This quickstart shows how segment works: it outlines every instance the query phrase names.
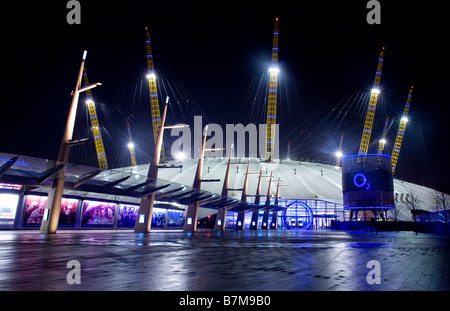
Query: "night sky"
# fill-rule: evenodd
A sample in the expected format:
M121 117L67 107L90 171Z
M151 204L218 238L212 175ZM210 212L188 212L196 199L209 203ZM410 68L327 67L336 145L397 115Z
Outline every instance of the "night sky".
M393 122L388 132L385 153L390 155L410 86L415 85L408 122L396 172L398 178L450 193L450 187L447 181L449 152L447 110L449 77L448 8L442 6L442 1L415 2L401 1L381 1L381 25L369 25L366 21L367 1L277 1L272 4L265 1L129 1L81 1L81 25L68 25L66 1L4 4L1 32L3 85L1 94L0 152L56 159L83 51L88 50L86 66L90 83L99 82L104 84L92 90L110 167L130 166L127 144L126 120L130 121L135 142L138 164L148 163L154 147L146 75L145 26L149 26L160 95L160 106L168 94L171 99L167 123L193 123L193 115L203 115L203 125L216 122L224 128L227 123L265 123L265 98L267 91L274 21L277 16L280 22L279 51L280 69L277 119L280 124L280 156L285 157L289 140L293 159L334 164L340 136L344 132L344 154L355 154L358 150L371 87L382 47L386 48L381 87L369 152L376 152L386 116ZM94 143L72 148L70 162L97 166ZM83 93L77 114L74 138L92 137ZM165 136L166 146L170 145L172 137Z

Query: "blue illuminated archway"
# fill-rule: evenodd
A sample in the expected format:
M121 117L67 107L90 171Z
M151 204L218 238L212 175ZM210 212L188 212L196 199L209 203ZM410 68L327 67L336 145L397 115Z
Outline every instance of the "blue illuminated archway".
M313 213L311 208L307 204L298 201L294 201L286 206L286 209L284 209L282 216L283 221L287 229L292 229L297 228L306 229L304 230L310 229L313 221Z

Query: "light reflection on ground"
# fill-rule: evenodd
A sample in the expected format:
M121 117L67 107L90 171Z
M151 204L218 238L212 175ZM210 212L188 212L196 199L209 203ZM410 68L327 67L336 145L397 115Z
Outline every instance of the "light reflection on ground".
M154 232L147 234L119 231L61 231L54 235L43 235L35 231L0 231L0 290L233 290L418 290L450 290L450 282L448 277L450 270L449 249L447 240L439 236L406 232L389 232L369 233L319 230L315 231L286 230L270 231L226 231L222 233L206 232L187 234L177 231ZM66 281L67 270L66 265L69 260L79 260L81 267L81 285L69 285ZM382 276L381 285L371 285L367 283L366 276L369 270L366 266L369 260L380 261Z

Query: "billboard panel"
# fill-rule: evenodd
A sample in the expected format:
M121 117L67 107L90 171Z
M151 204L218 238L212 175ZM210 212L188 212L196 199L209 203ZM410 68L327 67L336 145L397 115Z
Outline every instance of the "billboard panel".
M26 198L23 227L40 227L45 208L47 201L47 196L29 195ZM69 199L63 198L61 201L61 205L59 221L58 226L60 228L70 228L74 227L75 223L76 213L78 206L78 199Z
M183 216L183 211L175 210L168 210L167 213L168 213L167 218L167 227L170 228L177 228L182 227L184 223Z
M91 201L87 200L83 202L83 210L81 222L81 227L113 227L114 223L114 216L115 210L117 205L114 203L110 203L98 201Z
M19 197L19 195L15 194L11 194L4 193L0 194L0 226L4 227L5 226L10 227L14 225L14 223Z
M167 210L166 209L158 208L153 208L152 218L152 222L151 227L154 228L164 228L165 220L165 214Z
M134 205L120 204L119 205L118 218L117 222L117 226L120 228L133 228L135 224L137 217L139 206Z

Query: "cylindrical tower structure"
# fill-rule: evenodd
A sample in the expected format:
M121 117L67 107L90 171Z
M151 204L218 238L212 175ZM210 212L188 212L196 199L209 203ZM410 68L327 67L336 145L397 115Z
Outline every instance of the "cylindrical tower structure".
M357 155L353 155L342 158L342 181L343 201L344 209L351 210L353 213L359 211L371 211L376 218L379 211L385 211L390 209L394 209L394 194L393 177L391 173L391 159L388 155L368 154L362 159Z

